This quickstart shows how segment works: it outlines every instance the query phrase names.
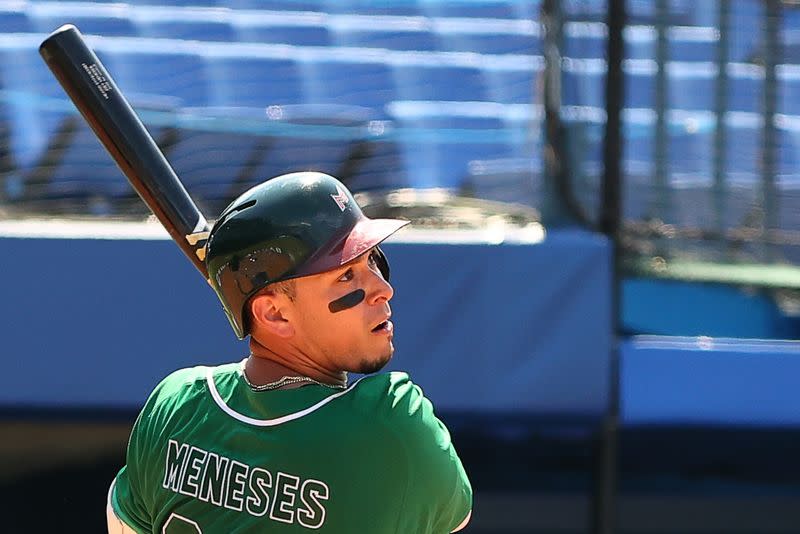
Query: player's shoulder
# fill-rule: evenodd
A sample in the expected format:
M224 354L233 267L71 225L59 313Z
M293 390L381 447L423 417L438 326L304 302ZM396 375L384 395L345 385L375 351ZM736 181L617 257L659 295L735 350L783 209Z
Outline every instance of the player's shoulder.
M433 413L433 407L431 403L425 396L421 387L413 382L407 373L396 371L367 376L361 379L356 386L354 399L358 404L361 410L370 411L370 416L378 419L382 419L393 425L417 424L422 422Z
M207 378L211 372L216 375L220 373L234 373L238 364L226 364L214 367L204 366L197 366L178 369L165 376L153 390L146 405L152 410L161 410L169 408L173 408L196 399L203 398L207 391Z
M398 451L402 450L410 462L416 462L421 458L448 448L452 442L448 429L436 415L433 404L425 395L422 388L411 380L408 374L401 372L389 372L363 378L356 386L356 394L352 399L357 411L362 414L361 418L367 428L365 432L374 436L380 436L386 448L393 441Z
M408 394L412 389L421 393L421 389L413 383L407 373L398 371L393 371L364 376L354 386L354 392L360 397L371 398L380 401L391 399Z

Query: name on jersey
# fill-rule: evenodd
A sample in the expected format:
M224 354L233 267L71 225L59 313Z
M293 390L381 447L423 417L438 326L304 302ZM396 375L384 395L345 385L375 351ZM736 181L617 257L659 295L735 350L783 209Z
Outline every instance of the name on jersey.
M169 439L162 486L166 489L221 507L284 523L297 524L310 529L316 529L324 525L326 514L325 502L329 499L329 489L326 483L311 478L303 479L299 476L283 472L274 473L264 468L250 466L241 462L189 444Z

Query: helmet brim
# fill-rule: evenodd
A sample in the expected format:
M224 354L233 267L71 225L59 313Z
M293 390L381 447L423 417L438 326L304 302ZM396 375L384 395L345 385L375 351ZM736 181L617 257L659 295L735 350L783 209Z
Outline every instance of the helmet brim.
M364 217L358 221L349 233L342 239L323 250L304 265L302 272L297 272L298 277L333 270L353 260L379 244L403 227L410 223L410 221L395 219L371 219Z

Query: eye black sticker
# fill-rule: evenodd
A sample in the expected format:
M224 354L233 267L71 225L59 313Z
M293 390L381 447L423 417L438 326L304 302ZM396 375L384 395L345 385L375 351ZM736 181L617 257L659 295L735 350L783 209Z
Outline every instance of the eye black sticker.
M359 289L345 295L344 296L329 303L329 309L331 313L336 313L353 307L357 305L365 299L365 292L363 289Z

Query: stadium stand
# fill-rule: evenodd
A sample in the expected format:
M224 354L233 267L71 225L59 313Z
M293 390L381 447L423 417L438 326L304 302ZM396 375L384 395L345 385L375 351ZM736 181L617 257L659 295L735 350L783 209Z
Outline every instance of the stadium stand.
M143 37L176 39L229 42L237 39L236 31L228 22L173 20L165 20L161 18L154 18L146 20L138 19L138 35Z
M11 123L10 130L11 134L10 143L15 160L22 169L29 169L35 165L43 155L50 140L69 109L64 104L61 89L51 82L52 76L38 55L36 34L28 34L32 38L24 39L18 36L0 36L0 75L7 108L7 115ZM53 104L54 109L47 109L46 103ZM58 99L57 103L47 99Z
M428 20L420 17L339 17L332 21L331 28L333 43L340 46L374 48L382 48L394 50L438 50L440 46L436 34L432 32Z
M644 109L653 110L655 105L656 82L655 77L658 66L652 59L644 59L640 60L626 60L623 65L623 70L625 78L625 107L633 109Z
M206 62L213 95L210 99L211 105L220 106L265 107L275 105L303 104L304 96L302 75L298 63L286 53L290 50L278 48L267 49L265 53L240 54L236 51L225 48L209 50L203 58Z
M371 108L377 115L384 115L386 105L397 98L393 81L391 67L374 55L365 54L357 55L349 53L342 53L328 56L303 64L303 70L310 101L320 104L339 104Z
M83 33L107 36L124 36L133 37L137 35L137 28L131 19L127 4L108 4L88 2L52 3L41 3L32 2L26 7L26 12L35 31L47 34L66 23L72 23L79 27Z
M404 58L398 57L400 61L392 65L398 100L433 100L453 100L479 102L488 101L488 91L485 80L479 67L457 64L461 62L448 63L441 63L437 61L428 62L424 56L412 56L407 63Z
M760 158L760 139L763 134L762 121L759 121L757 116L739 115L732 115L726 122L725 134L727 143L725 163L726 167L726 179L728 183L751 187L758 181L760 173L758 162Z
M669 109L691 110L700 111L713 109L715 93L714 88L714 83L717 76L715 64L708 62L671 62L666 65L667 73L667 85L668 105Z
M190 42L175 40L154 40L143 38L127 38L111 39L103 38L98 40L97 46L98 54L124 93L134 95L149 95L166 96L179 99L184 106L198 106L207 105L212 102L204 58L200 56Z
M800 104L797 97L800 86L800 65L785 65L779 65L776 69L776 75L778 84L777 89L777 109L779 113L790 115L800 115Z
M418 188L442 188L457 189L462 185L469 172L471 162L512 157L520 154L522 148L513 143L522 139L511 135L503 116L507 108L502 106L482 105L476 103L464 104L457 102L429 101L425 102L413 101L408 102L398 101L390 105L389 113L402 133L399 142L405 163L403 167L407 176L406 186Z
M727 63L726 70L730 81L727 94L727 108L734 112L748 112L755 113L761 111L763 103L764 70L761 66L743 63Z
M329 46L333 41L329 28L323 25L313 24L293 24L285 17L278 17L278 21L272 22L267 19L256 17L236 17L234 21L234 28L239 41L247 42L292 44L303 46Z
M497 56L483 66L483 71L488 87L490 101L503 104L521 104L540 103L541 97L541 88L537 81L541 78L544 67L544 59L540 56L505 55L507 56Z
M242 107L266 109L270 106L341 105L369 108L376 119L390 119L387 109L394 102L454 100L503 104L541 103L541 88L538 81L544 68L538 23L539 2L394 2L379 3L277 0L264 3L241 0L197 2L155 0L128 4L81 2L48 2L13 3L0 9L9 30L29 32L20 42L32 49L42 34L67 21L76 22L85 33L99 35L92 41L123 90L141 102L175 100L177 107ZM669 1L670 15L665 28L667 41L667 105L700 125L716 104L715 62L719 38L716 15L682 0ZM606 2L564 2L564 47L562 105L598 109L604 106L606 30L601 18ZM652 1L629 2L633 23L625 32L627 59L625 63L627 108L653 110L657 79L654 58L658 41ZM16 100L5 99L3 114L13 122L6 130L13 139L11 160L24 168L43 153L49 133L56 130L59 120L18 94ZM733 112L757 113L762 109L763 67L745 61L758 56L759 37L732 35L726 106ZM730 157L725 170L739 181L757 171L738 147L751 132L737 128L728 141ZM778 70L779 114L799 114L794 103L795 66L782 64ZM667 165L674 177L698 176L710 168L711 155L698 153L699 162L672 161ZM741 1L731 15L733 23L763 13L755 2ZM696 147L683 134L676 136L667 157L674 160L682 144ZM711 134L705 129L688 137L707 148ZM649 156L637 156L630 168L649 169ZM635 136L625 151L639 153ZM49 96L64 99L47 81ZM502 123L503 136L513 135L513 129ZM794 34L782 32L787 47ZM597 161L585 161L585 168L596 168ZM12 90L16 80L2 86ZM44 79L50 75L37 66ZM27 91L37 84L22 84ZM447 150L468 150L450 145ZM442 162L451 156L436 155Z
M4 32L11 33L29 33L34 31L34 28L27 13L25 11L13 10L0 10L0 28L2 28Z
M532 56L541 54L541 34L539 26L533 20L524 18L509 20L472 20L460 18L440 18L433 21L434 30L442 48L449 51L468 52L478 52L484 54L518 54Z

